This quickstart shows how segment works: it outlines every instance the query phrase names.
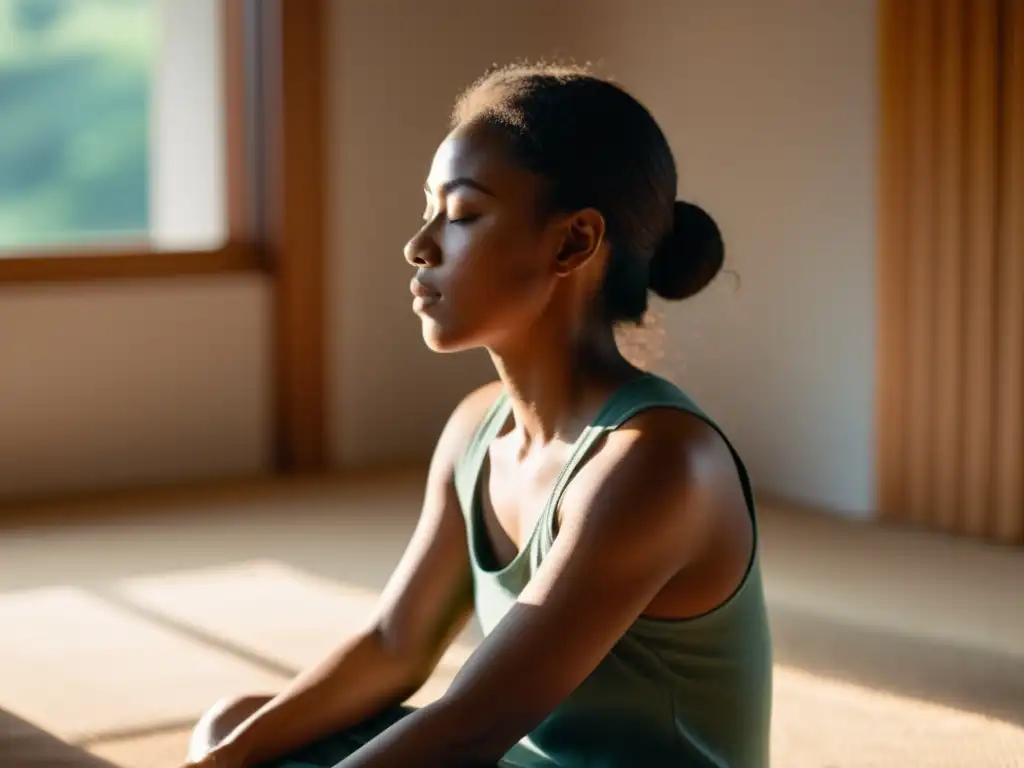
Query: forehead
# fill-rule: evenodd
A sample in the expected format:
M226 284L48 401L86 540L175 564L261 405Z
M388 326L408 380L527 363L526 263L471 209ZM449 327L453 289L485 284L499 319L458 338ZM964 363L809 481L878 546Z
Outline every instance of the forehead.
M435 190L455 179L468 178L482 185L499 197L531 194L535 197L539 189L541 178L514 162L508 149L505 139L495 130L483 124L469 124L455 128L442 142L435 153L427 181L428 187Z

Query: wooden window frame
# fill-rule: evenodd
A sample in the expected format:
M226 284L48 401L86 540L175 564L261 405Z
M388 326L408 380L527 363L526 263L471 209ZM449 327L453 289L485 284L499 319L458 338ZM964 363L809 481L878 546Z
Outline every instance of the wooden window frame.
M315 473L327 468L325 332L326 156L325 148L327 0L220 0L223 26L225 207L227 222L225 244L213 250L171 251L105 244L0 257L0 289L31 285L250 273L265 273L271 285L271 320L274 465L279 472Z
M307 474L321 472L330 465L327 448L326 301L327 195L326 108L328 0L249 0L257 5L263 51L272 51L261 57L262 115L260 120L264 158L262 183L257 186L261 198L255 209L260 210L259 230L265 262L274 275L273 310L275 461L280 472Z

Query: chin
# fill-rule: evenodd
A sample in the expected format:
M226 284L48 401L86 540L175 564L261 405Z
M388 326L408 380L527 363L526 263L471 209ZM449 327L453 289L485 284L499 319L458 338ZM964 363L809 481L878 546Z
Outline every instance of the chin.
M468 350L480 346L465 335L457 333L451 329L425 318L422 324L422 337L427 348L436 353L449 354Z

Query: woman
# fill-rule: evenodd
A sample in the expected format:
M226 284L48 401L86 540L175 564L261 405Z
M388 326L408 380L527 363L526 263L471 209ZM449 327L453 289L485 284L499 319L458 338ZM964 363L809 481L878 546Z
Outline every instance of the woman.
M191 758L203 766L518 766L767 766L772 664L751 491L743 465L717 427L676 387L629 364L616 345L615 328L643 321L650 290L669 300L690 297L709 283L723 265L723 246L715 222L695 205L675 201L677 178L672 152L650 113L621 89L578 69L518 66L494 71L472 86L457 102L451 132L436 153L427 183L425 220L404 251L415 272L411 288L425 343L439 353L486 347L501 379L472 393L455 409L435 448L419 524L368 628L274 697L250 697L219 706L205 716L194 733ZM398 706L424 682L474 609L487 636L440 700L415 712Z

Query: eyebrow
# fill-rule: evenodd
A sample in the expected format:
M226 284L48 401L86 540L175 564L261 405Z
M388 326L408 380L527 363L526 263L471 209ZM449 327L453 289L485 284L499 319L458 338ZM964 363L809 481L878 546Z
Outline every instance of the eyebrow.
M495 197L495 193L482 184L471 178L467 177L457 177L442 184L440 188L442 195L447 195L462 187L468 187L476 190L491 197ZM425 184L423 190L429 194L431 191L429 185Z

